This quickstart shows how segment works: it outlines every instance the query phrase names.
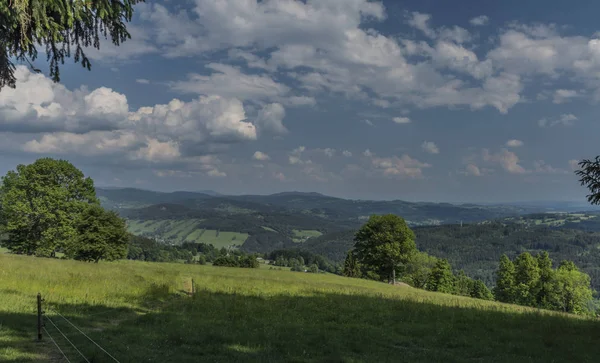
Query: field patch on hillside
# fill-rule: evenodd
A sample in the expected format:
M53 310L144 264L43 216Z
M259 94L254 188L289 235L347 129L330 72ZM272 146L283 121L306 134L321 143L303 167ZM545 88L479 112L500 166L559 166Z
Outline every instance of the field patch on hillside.
M121 362L180 362L184 361L253 362L397 362L399 358L412 362L502 362L595 361L600 352L596 339L600 334L600 324L594 320L502 304L337 276L263 269L244 269L193 265L126 261L96 264L2 254L0 262L0 361L37 362L58 362L61 356L46 335L41 343L35 342L35 297L38 291L44 295L47 315L69 338L89 361L108 362L109 358L57 314L62 315ZM82 360L49 322L45 326L72 362ZM195 284L196 295L190 295L192 278Z
M322 233L318 231L314 230L299 230L295 229L291 232L293 232L293 236L292 240L295 242L300 243L304 242L309 238L314 237L318 237L322 235Z

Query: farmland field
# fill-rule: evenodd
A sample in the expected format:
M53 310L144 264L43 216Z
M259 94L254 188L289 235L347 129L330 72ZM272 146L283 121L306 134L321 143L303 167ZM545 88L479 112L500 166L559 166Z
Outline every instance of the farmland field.
M322 233L318 231L314 230L297 230L295 229L292 231L294 235L295 236L291 239L295 242L300 243L306 241L306 239L313 237L318 237L322 235Z
M194 265L126 261L91 263L1 254L0 259L0 362L60 362L61 356L45 332L41 343L35 342L35 295L42 292L47 313L46 329L73 363L82 360L51 323L68 336L90 362L112 362L108 356L76 331L63 316L121 362L370 362L477 362L594 362L600 353L600 345L596 344L600 326L597 320L509 305L330 275L259 269L230 268ZM196 294L190 295L192 278L196 285Z
M199 219L188 219L184 220L128 220L128 231L134 234L155 238L161 241L179 244L183 243L184 241L191 242L212 244L218 248L242 245L248 237L248 233L242 233L204 229L197 226L203 220Z

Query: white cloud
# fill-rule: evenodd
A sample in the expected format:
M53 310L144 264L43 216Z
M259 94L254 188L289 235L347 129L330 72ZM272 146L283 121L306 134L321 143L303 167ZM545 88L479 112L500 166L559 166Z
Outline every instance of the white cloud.
M123 120L127 117L128 108L127 97L109 88L101 87L90 92L87 88L83 87L74 91L68 90L64 85L55 83L43 75L33 73L23 66L17 66L15 73L18 86L14 89L5 87L0 94L0 131L27 132L61 131L78 132L85 132L93 130L105 130L118 128Z
M173 57L207 54L219 50L227 50L232 60L244 60L248 68L267 73L247 75L238 68L222 64L209 65L215 73L208 75L193 74L189 80L174 83L173 88L198 93L206 92L245 100L260 99L292 105L299 100L285 101L290 97L306 97L311 105L316 93L328 92L343 95L352 99L366 100L381 107L388 107L393 103L415 105L419 107L466 106L476 109L491 106L504 113L520 100L521 87L518 76L493 72L491 61L481 60L471 51L459 45L473 40L471 34L459 26L431 28L429 14L412 13L409 23L426 34L435 45L418 46L424 59L408 60L405 56L410 55L409 40L383 35L366 24L367 20L381 21L387 17L382 3L365 0L297 1L266 1L248 0L242 4L235 0L196 0L195 19L183 12L171 13L159 5L149 7L144 19L150 22L159 46L165 48L164 54ZM273 78L273 74L291 76L311 95L290 95L290 90ZM479 82L465 82L457 79L455 73L468 74Z
M514 148L523 146L524 144L521 140L511 139L506 142L506 146Z
M474 26L482 26L487 24L489 20L489 18L485 15L480 15L469 20L469 23Z
M572 126L574 122L575 121L579 119L574 115L572 114L562 114L558 119L550 121L545 118L538 120L538 125L541 127L552 127L558 125L568 126Z
M533 172L540 174L564 174L568 173L568 172L562 169L555 168L541 160L537 160L533 162Z
M218 95L229 98L237 98L243 100L267 100L282 97L287 94L290 90L286 85L276 82L270 75L250 75L242 73L239 68L228 65L217 63L211 63L205 66L214 72L208 76L197 74L189 74L184 81L171 82L171 88L175 91L205 95Z
M491 154L488 149L483 149L483 160L487 162L498 163L506 172L513 174L523 174L527 172L519 163L519 159L517 155L513 152L509 151L506 149L502 149L499 153Z
M417 12L413 12L408 20L408 24L424 33L427 37L433 38L436 36L436 32L431 28L429 24L432 15Z
M260 151L256 151L253 155L253 159L257 160L262 161L270 160L270 156L267 154Z
M366 120L363 120L363 122L370 126L374 126L374 123L368 119L364 119Z
M342 153L342 155L346 157L350 157L352 156L352 152L348 151L349 150L344 150Z
M302 154L306 151L307 151L305 146L299 146L299 147L291 151L289 156L288 158L289 164L295 165L298 164L302 165L305 164L312 164L312 162L310 159L306 160L302 160Z
M439 149L435 143L434 142L426 141L422 143L422 149L428 153L433 154L437 154L439 153Z
M376 154L372 153L369 149L366 149L363 153L364 156L367 157L371 157L375 155Z
M330 158L332 158L337 150L330 148L326 148L322 150L321 150L324 154Z
M278 134L284 134L288 132L287 128L283 124L283 119L285 116L285 109L281 104L277 103L273 103L264 106L259 112L255 123L259 128L259 130L264 130Z
M216 169L212 169L207 172L208 177L209 176L214 177L225 177L228 175L224 172L220 171Z
M407 117L395 117L392 119L395 123L400 124L406 124L411 122L411 120Z
M146 79L136 79L136 82L140 84L150 84L151 82L150 80Z
M573 159L572 159L568 161L569 166L571 169L572 170L579 170L579 160Z
M572 98L575 98L579 96L578 92L576 90L560 89L556 89L554 93L553 99L553 103L558 104L569 102Z
M395 156L388 158L383 158L375 157L371 160L372 166L386 176L396 176L414 178L420 178L423 176L422 171L425 168L431 167L431 164L423 163L406 155L399 158Z
M467 175L476 176L482 176L482 173L479 167L474 164L468 164L466 167L466 173Z
M172 141L162 142L156 139L148 138L147 141L147 146L141 148L135 152L135 158L142 159L153 162L158 162L173 161L181 157L181 154L179 150L177 143Z

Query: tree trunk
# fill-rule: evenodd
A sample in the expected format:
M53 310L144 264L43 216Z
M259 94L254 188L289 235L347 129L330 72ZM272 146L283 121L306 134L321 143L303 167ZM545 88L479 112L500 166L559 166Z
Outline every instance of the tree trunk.
M394 266L392 269L392 284L395 285L396 281L396 277L395 268Z

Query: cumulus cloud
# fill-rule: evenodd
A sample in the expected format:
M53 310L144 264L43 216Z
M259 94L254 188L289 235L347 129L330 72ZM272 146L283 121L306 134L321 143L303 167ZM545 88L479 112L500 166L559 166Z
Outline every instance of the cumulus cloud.
M439 153L439 149L435 143L434 142L426 141L421 145L422 147L422 149L428 153L433 154L437 154Z
M431 164L424 163L412 158L406 154L399 158L395 156L394 157L384 158L375 157L371 160L372 166L386 176L395 176L413 178L421 178L423 175L423 169L431 167Z
M480 15L469 20L469 23L474 26L482 26L487 24L489 20L488 16L484 15Z
M288 132L287 128L283 124L283 120L285 116L285 109L281 104L277 103L265 105L259 112L256 121L256 125L261 129L278 134L284 134Z
M577 97L580 96L576 90L561 89L557 89L554 93L553 98L553 103L558 104L560 104L568 102L572 99Z
M177 81L170 84L172 89L180 92L207 95L211 95L216 94L225 97L234 97L243 100L263 100L281 97L287 94L291 90L285 85L274 81L272 77L268 75L250 75L242 73L240 69L229 65L217 63L211 63L205 66L205 67L214 72L209 75L191 74L187 76L185 81Z
M503 149L498 153L491 154L488 149L483 149L483 160L487 162L498 163L506 172L513 174L523 174L527 172L519 163L519 158L515 153L510 151L506 149Z
M395 117L392 119L395 123L400 124L406 124L411 122L411 120L407 117Z
M253 155L253 159L257 160L262 161L270 160L270 156L267 154L260 151L256 151Z
M368 149L367 149L363 152L363 156L367 157L371 157L375 155L375 154Z
M342 153L342 155L346 157L350 157L352 156L352 152L348 151L349 150L344 150Z
M466 29L456 26L435 28L431 26L431 15L412 12L408 18L409 24L425 34L431 43L417 44L408 40L385 35L371 28L366 21L383 21L387 15L383 3L364 0L344 0L295 2L250 0L241 4L235 0L196 0L193 12L171 12L159 4L145 6L143 20L150 23L149 27L164 55L171 57L195 56L225 50L232 60L245 62L245 68L252 69L254 74L245 74L242 68L216 63L208 65L211 75L192 74L188 80L172 83L175 90L197 93L207 92L245 100L255 98L291 105L298 103L312 105L316 94L326 92L340 94L350 98L367 100L382 107L389 107L391 103L416 105L420 107L455 106L467 106L476 109L491 106L503 113L519 101L521 88L518 77L505 75L494 70L490 60L480 58L461 44L472 41L472 36ZM296 80L301 89L314 95L292 95L285 85L275 80L274 74L283 74ZM455 74L465 74L477 79L476 83L460 81ZM406 58L416 51L422 56L417 60Z
M557 119L553 120L549 120L545 118L538 120L538 125L541 127L551 127L559 125L566 126L572 126L574 122L575 121L579 119L574 115L572 114L563 114Z
M468 164L466 167L466 173L467 175L476 176L482 176L482 173L479 167L474 164Z
M524 144L521 140L513 139L506 141L506 146L514 148L523 146Z

